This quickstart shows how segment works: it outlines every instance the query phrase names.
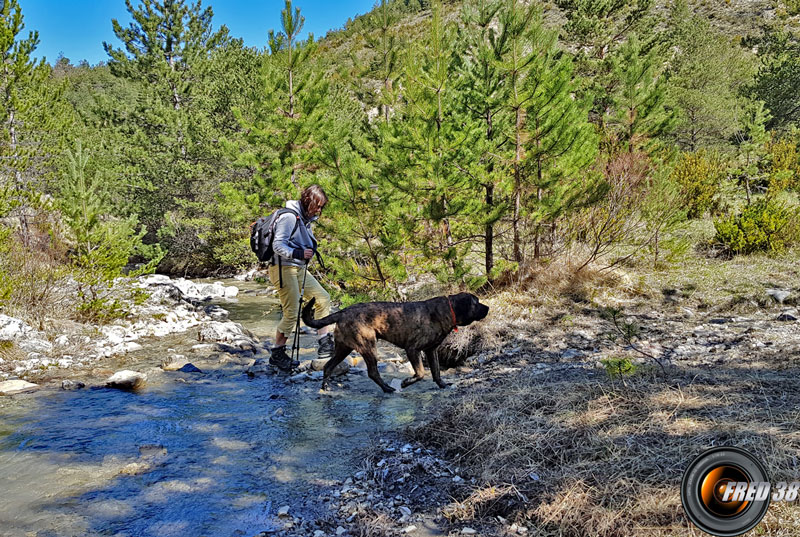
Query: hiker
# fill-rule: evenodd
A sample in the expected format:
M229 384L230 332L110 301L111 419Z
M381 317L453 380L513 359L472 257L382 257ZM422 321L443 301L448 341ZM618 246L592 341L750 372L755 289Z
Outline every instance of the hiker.
M315 297L315 317L320 318L330 314L330 295L304 266L308 264L315 253L317 242L313 235L311 224L318 219L328 199L320 185L311 185L302 191L300 200L289 200L285 206L292 211L280 215L275 222L273 244L274 254L270 262L269 275L271 283L277 287L283 313L283 317L278 325L275 338L275 345L271 350L270 364L287 371L300 363L293 363L286 351L286 343L289 335L295 327L298 318L301 287L305 276L305 287L304 296ZM318 357L324 359L331 358L335 344L327 326L317 330L318 342Z

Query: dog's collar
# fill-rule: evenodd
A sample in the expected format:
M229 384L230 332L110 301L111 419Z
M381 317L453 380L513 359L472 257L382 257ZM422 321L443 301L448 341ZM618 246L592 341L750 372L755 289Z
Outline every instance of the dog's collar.
M458 332L457 322L456 321L456 317L450 298L448 294L447 298L453 322L453 331Z

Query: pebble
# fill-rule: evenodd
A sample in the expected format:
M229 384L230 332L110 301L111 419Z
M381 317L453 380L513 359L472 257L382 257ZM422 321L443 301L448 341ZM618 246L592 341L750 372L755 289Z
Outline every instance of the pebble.
M288 517L289 515L289 511L290 507L288 505L284 505L278 509L277 513L279 517Z
M417 527L414 525L410 525L406 527L403 530L404 533L410 533L417 530Z

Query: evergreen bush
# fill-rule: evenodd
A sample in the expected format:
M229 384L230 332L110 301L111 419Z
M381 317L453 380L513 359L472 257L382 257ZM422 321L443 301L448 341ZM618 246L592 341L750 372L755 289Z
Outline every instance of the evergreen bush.
M725 175L725 167L718 155L701 150L695 153L684 153L680 158L672 173L672 179L680 185L689 218L698 218L702 216L708 211L713 211L719 208L720 202L719 195Z
M741 214L731 215L714 221L716 232L714 243L722 247L727 254L749 254L757 252L779 253L798 239L797 226L791 222L798 217L797 211L789 208L770 197L764 197L745 207Z

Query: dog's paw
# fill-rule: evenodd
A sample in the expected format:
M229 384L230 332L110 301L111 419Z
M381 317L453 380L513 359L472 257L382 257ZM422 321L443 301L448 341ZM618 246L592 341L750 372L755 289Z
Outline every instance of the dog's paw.
M445 389L451 386L452 385L451 383L447 383L443 381L437 382L437 384L440 389Z
M383 385L382 388L383 392L389 394L394 393L396 390L392 387L388 385Z

